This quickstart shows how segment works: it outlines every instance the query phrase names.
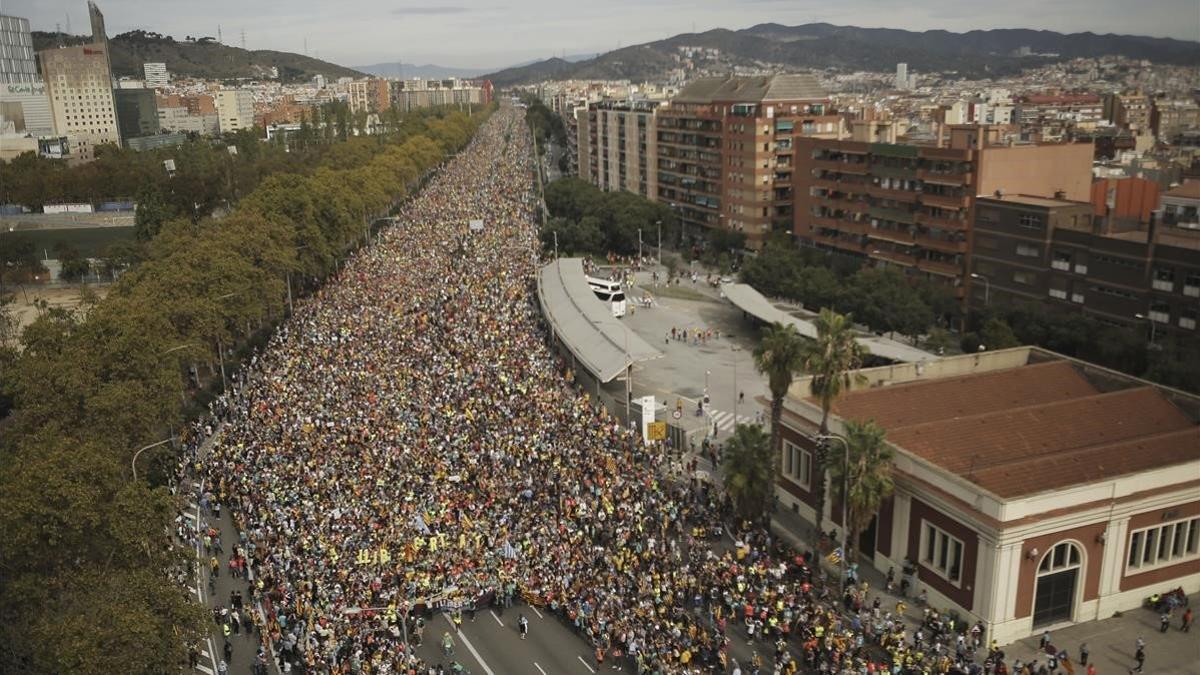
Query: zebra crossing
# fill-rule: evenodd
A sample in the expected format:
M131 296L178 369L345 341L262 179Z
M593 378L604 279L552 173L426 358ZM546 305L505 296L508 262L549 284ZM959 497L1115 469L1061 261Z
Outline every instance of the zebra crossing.
M708 412L717 430L723 432L732 432L737 424L752 424L756 421L754 415L743 415L725 411L710 408Z

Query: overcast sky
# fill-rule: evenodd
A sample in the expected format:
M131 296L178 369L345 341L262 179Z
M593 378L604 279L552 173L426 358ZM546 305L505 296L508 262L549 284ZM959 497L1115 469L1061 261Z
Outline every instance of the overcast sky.
M799 0L445 0L99 0L110 36L133 29L151 30L175 36L216 36L219 24L226 44L240 45L243 29L247 48L303 52L306 38L308 54L348 66L395 61L465 67L499 67L552 55L596 53L684 33L721 27L738 29L769 21L789 25L821 21L835 24L924 30L937 28L955 31L1017 27L1072 32L1120 33L1200 40L1200 0L988 0L842 0L838 2ZM54 30L57 23L79 35L88 31L86 0L3 0L1 12L30 19L34 30Z

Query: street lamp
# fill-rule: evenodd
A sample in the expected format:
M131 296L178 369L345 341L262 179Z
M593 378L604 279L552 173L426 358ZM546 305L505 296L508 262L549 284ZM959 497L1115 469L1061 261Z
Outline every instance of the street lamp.
M971 273L970 278L983 281L985 288L985 306L990 306L990 281L986 276L976 273Z
M141 453L146 450L155 447L172 442L176 439L172 437L143 447L135 452L131 462L131 466L133 478L134 481L137 481L137 473L136 466L137 460Z
M656 220L655 222L657 230L657 249L656 264L661 264L661 244L662 240L661 233L661 220Z
M841 583L844 591L846 580L846 559L849 551L848 540L848 508L849 446L847 439L837 434L823 434L817 436L818 440L824 442L835 440L841 443L844 449L842 510L842 553L840 557ZM820 528L821 514L817 514L818 528ZM819 486L823 490L825 486Z
M193 347L197 347L200 345L193 343L188 343L186 344L181 344L163 351L159 355L160 358L169 354L185 349ZM184 384L183 385L184 379L181 375L180 380L180 390L181 402L184 407L186 407L187 402Z
M1155 348L1156 322L1146 314L1138 313L1133 316L1139 320L1143 320L1148 322L1150 326L1150 342L1149 344L1151 349Z

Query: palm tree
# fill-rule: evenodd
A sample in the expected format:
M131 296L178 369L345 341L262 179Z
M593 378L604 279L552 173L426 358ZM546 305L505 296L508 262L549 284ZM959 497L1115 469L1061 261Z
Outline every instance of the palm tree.
M865 376L852 374L862 364L866 351L856 340L850 315L843 315L824 307L816 318L817 338L808 347L803 360L803 369L812 374L811 392L819 401L822 411L819 435L828 435L828 418L834 401L855 382L865 381ZM827 452L824 444L817 444L815 456L815 485L819 486L816 492L816 526L820 531L826 499L826 472Z
M893 460L893 450L885 441L885 430L872 420L864 422L848 421L845 426L845 436L849 465L844 454L829 467L833 489L840 497L848 487L848 497L843 497L847 510L847 522L843 524L849 536L848 547L857 550L860 534L868 525L883 503L894 491L894 483L892 474ZM847 560L852 560L848 549L844 554Z
M725 488L740 516L757 521L766 515L773 496L774 456L768 443L768 437L760 425L738 424L727 444L723 463Z
M804 339L792 324L775 323L764 329L762 340L753 353L757 370L768 378L768 384L772 396L770 414L771 423L770 436L770 448L776 456L776 466L782 466L781 427L780 421L782 413L784 400L796 374L801 372L807 347Z

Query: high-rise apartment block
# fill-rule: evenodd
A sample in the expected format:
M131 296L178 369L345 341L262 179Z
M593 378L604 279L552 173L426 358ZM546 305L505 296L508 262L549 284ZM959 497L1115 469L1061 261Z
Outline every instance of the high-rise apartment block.
M905 273L954 286L961 298L968 283L967 264L976 195L999 193L1041 195L1079 201L1090 200L1092 148L1090 144L1016 144L1001 139L998 128L983 126L951 126L948 142L923 145L797 138L795 182L795 236L803 244L866 257L903 267Z
M451 78L442 80L427 80L419 79L390 81L390 104L402 111L426 107L449 105L483 105L491 102L493 97L493 88L491 82L487 80L476 82Z
M580 111L577 135L580 178L608 191L624 190L655 200L658 194L657 139L655 124L655 111L660 101L634 101L608 101L596 104Z
M711 77L696 79L656 111L658 201L675 207L685 232L691 228L722 228L744 233L749 247L757 249L772 228L786 231L792 228L792 176L794 139L804 136L842 137L846 128L842 117L830 113L828 97L814 77L806 74L782 74L765 77Z
M160 129L167 132L180 132L204 135L216 135L220 131L218 114L213 97L206 95L183 96L176 94L157 97L156 105Z
M352 112L380 112L391 106L391 88L389 80L378 78L351 81L347 86L350 108Z
M216 107L218 112L220 132L225 133L234 132L245 129L254 129L254 103L252 91L237 89L224 89L216 92Z
M895 89L902 90L906 90L910 88L909 86L910 82L907 70L907 63L897 63L894 83Z
M95 145L102 143L120 144L121 140L117 121L107 49L102 43L39 51L42 74L49 93L57 133L70 137L73 159L83 161L90 159Z
M31 83L40 81L34 55L29 20L24 18L0 15L0 83Z
M169 83L169 73L165 63L159 62L148 62L143 65L145 87L152 89L166 88Z

